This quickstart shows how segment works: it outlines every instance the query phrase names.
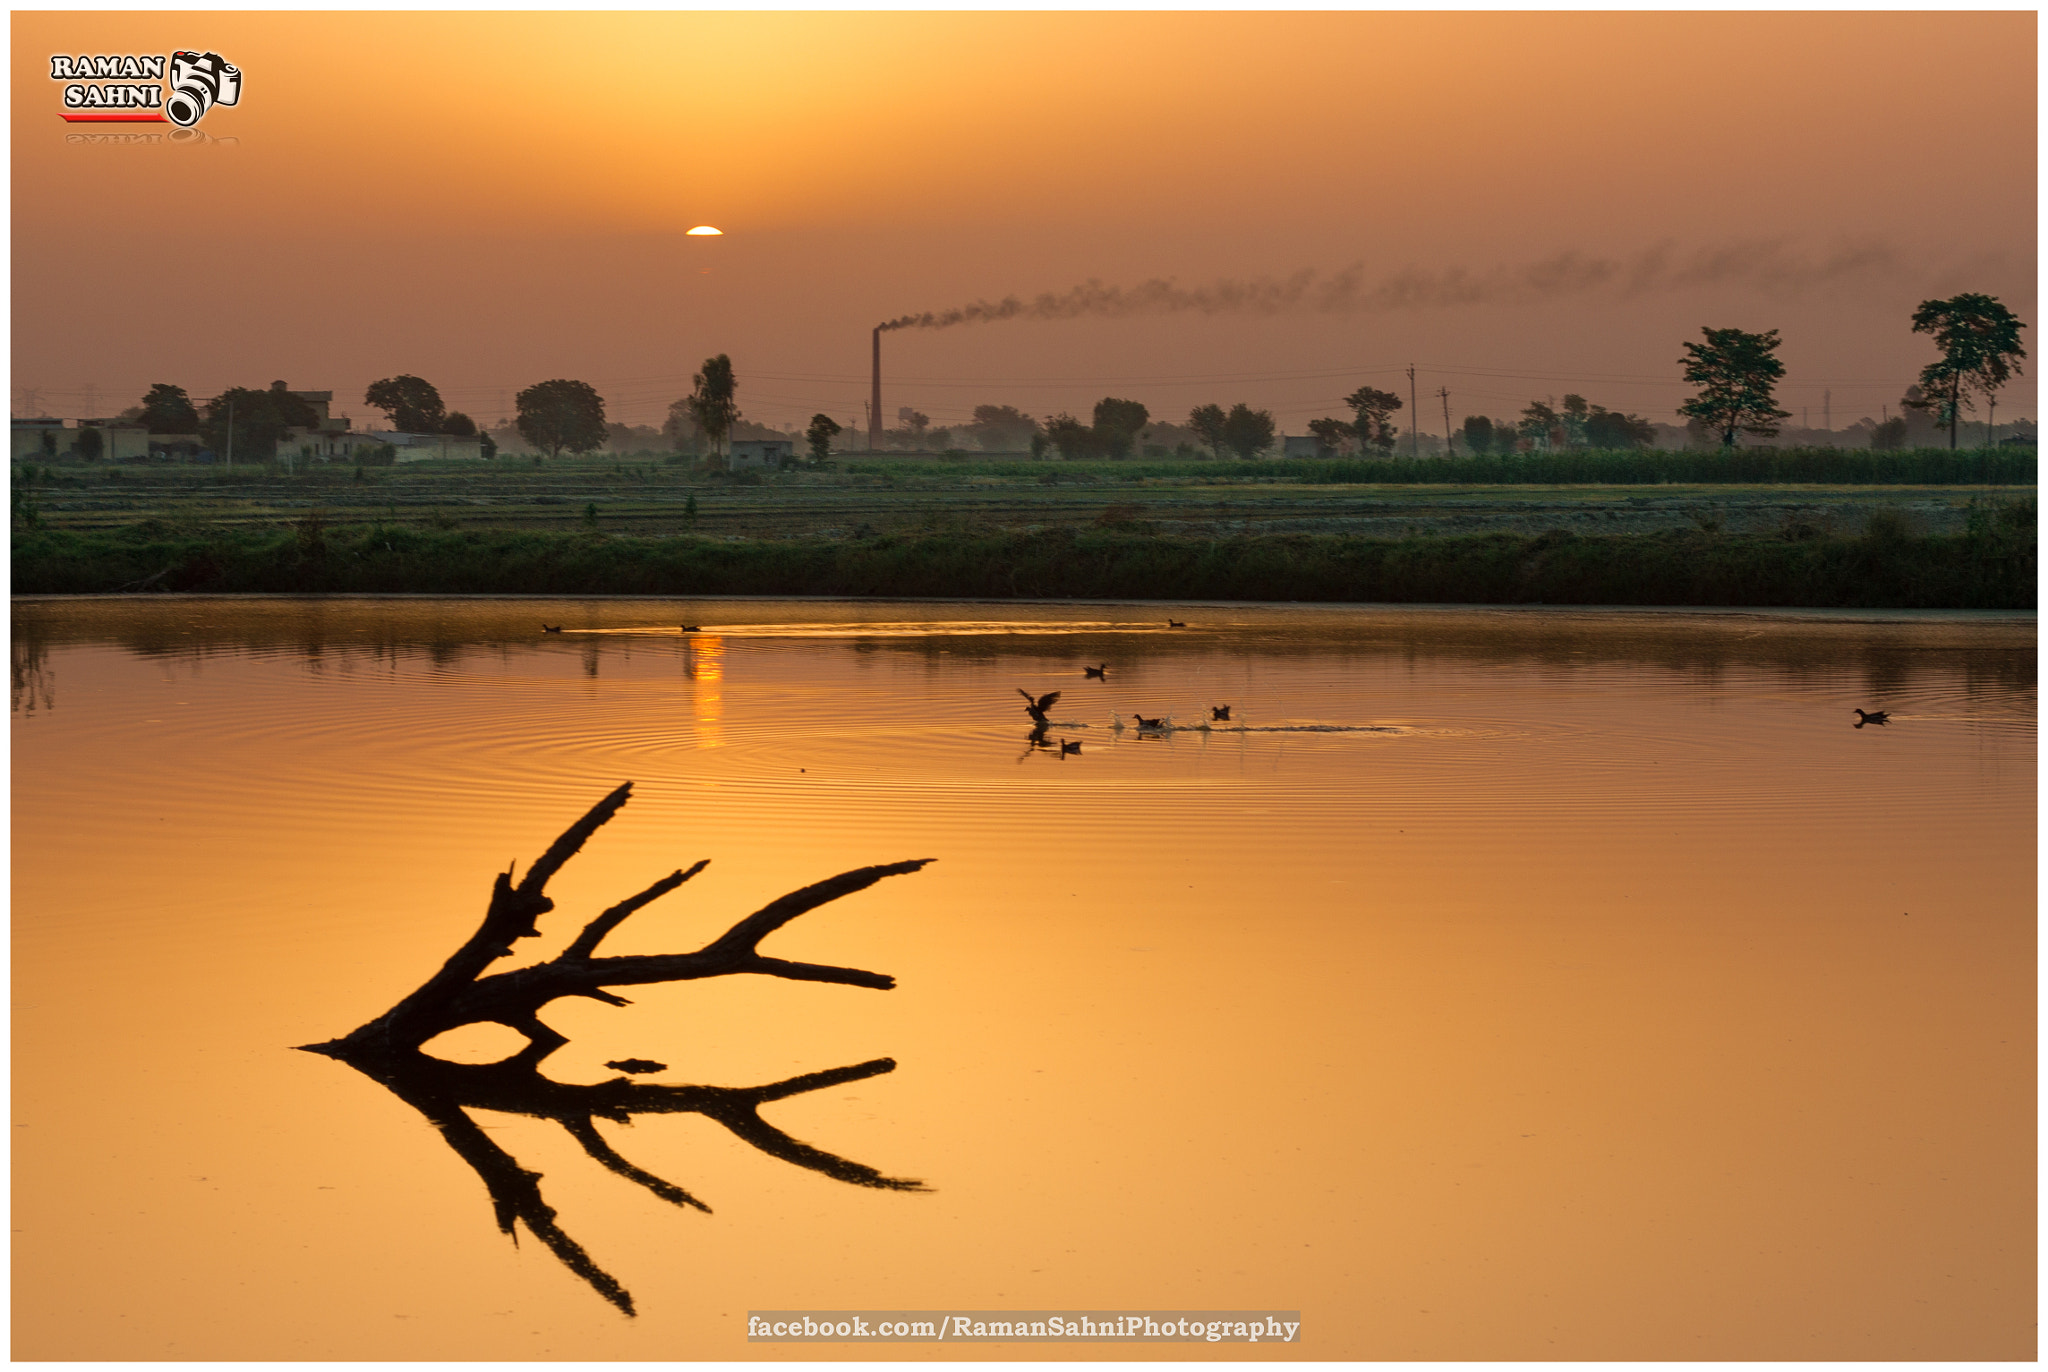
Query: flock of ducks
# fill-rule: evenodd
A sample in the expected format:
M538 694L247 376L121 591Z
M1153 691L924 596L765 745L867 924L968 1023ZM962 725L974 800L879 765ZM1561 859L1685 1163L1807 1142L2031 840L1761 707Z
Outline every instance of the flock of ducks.
M1052 748L1054 742L1044 737L1051 723L1048 711L1061 699L1062 692L1056 691L1035 697L1023 688L1016 689L1025 702L1024 708L1033 723L1029 741L1032 747ZM1138 732L1163 732L1170 727L1170 716L1148 717L1134 713L1132 717ZM1083 680L1108 681L1109 664L1104 662L1093 666L1083 665ZM1081 753L1081 740L1056 740L1060 757ZM1214 722L1231 721L1231 704L1210 706L1210 720ZM1168 619L1167 628L1187 628L1187 622Z
M1025 700L1025 710L1033 722L1031 741L1035 746L1050 746L1043 737L1051 722L1047 712L1060 698L1061 692L1056 691L1037 697L1018 687L1018 692ZM1869 711L1853 708L1859 718L1852 727L1860 729L1867 724L1885 726L1890 722L1890 712L1886 710ZM1134 713L1133 717L1140 732L1165 730L1171 716L1150 718ZM1105 663L1083 667L1084 679L1107 681L1109 664ZM1231 718L1231 705L1226 704L1210 707L1211 722L1228 722ZM1078 755L1082 749L1080 740L1058 740L1060 756ZM562 634L564 626L543 623L541 627L543 634ZM683 633L701 633L700 625L680 624ZM1168 618L1167 628L1187 628L1186 622Z

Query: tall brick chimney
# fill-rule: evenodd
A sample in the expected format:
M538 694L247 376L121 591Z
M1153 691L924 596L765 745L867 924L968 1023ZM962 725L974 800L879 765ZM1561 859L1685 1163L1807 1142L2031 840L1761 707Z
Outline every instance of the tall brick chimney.
M881 402L881 327L877 326L873 332L873 350L869 445L870 451L879 450L884 426Z

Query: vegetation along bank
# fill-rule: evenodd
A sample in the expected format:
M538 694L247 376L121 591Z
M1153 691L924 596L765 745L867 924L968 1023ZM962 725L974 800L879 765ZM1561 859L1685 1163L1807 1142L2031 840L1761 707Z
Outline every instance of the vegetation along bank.
M1204 537L1155 530L1141 521L1019 530L961 528L852 537L724 538L693 534L619 534L599 530L447 528L371 524L331 527L317 511L286 527L177 527L153 519L115 529L15 528L12 585L17 594L141 592L379 593L705 596L730 594L1006 598L1225 599L1299 601L2033 609L2036 599L2036 503L2027 498L1976 500L1958 532L1923 534L1904 516L1879 509L1853 534L1791 523L1772 534L1737 534L1706 527L1648 533L1501 532L1374 538L1349 534L1257 533Z

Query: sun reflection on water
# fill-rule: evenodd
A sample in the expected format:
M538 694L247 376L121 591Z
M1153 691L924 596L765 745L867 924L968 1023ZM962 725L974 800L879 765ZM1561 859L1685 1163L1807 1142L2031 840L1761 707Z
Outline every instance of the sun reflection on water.
M691 634L686 639L686 673L694 684L695 731L699 749L712 749L722 746L723 695L722 690L724 643L722 637L712 634Z

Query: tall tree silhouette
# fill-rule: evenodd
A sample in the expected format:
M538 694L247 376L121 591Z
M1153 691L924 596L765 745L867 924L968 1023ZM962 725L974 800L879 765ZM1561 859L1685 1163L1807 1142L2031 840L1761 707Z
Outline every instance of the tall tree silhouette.
M724 455L726 441L740 413L736 400L737 382L729 356L722 353L706 360L701 371L693 375L693 393L688 399L689 413L712 444L714 455Z
M1923 397L1905 403L1933 413L1937 423L1948 427L1951 451L1955 449L1961 411L1970 405L1972 391L1982 395L1995 407L1997 390L2021 370L2019 364L2027 355L2019 340L2022 322L1994 296L1966 292L1946 300L1924 300L1912 316L1913 332L1930 334L1943 357L1922 369L1919 384Z
M1679 407L1677 413L1700 420L1704 426L1720 430L1722 447L1733 447L1738 431L1766 437L1779 433L1778 422L1790 413L1775 406L1774 385L1784 374L1784 364L1774 355L1781 341L1775 329L1760 334L1734 329L1702 328L1704 343L1683 343L1687 355L1681 359L1686 383L1699 387L1699 393Z

